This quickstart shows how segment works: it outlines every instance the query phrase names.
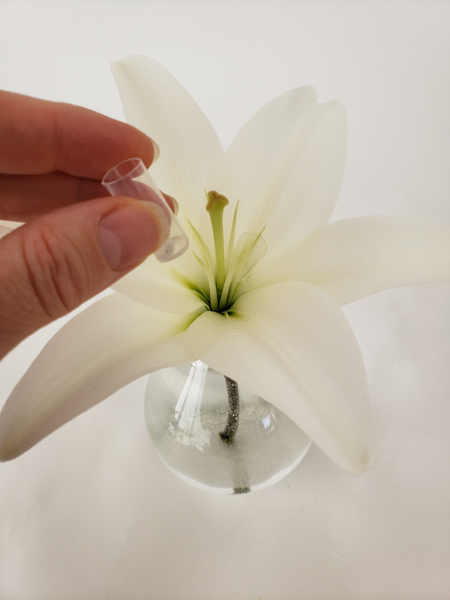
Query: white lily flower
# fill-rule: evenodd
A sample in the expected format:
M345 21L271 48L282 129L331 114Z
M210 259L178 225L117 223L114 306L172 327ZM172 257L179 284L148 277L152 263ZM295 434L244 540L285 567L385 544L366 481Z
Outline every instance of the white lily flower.
M346 145L346 121L344 107L336 101L318 105L314 88L296 88L274 99L252 117L225 152L213 128L193 99L162 66L144 57L131 57L113 65L127 120L157 141L162 152L151 173L161 189L177 198L180 206L179 220L192 239L189 251L173 263L160 263L152 257L115 285L116 294L102 299L72 319L50 341L11 394L0 417L0 458L5 461L21 454L56 429L133 380L162 368L201 360L284 411L336 464L357 475L370 466L374 456L374 426L362 357L355 337L339 306L387 288L421 282L450 280L450 227L438 223L388 216L352 218L329 224L343 179ZM206 211L205 190L209 192L210 214Z

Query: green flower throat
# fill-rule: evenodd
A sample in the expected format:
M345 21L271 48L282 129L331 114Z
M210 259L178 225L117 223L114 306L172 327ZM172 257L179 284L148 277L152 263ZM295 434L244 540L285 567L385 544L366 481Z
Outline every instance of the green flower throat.
M215 191L205 192L207 200L206 210L209 214L213 233L214 245L214 256L196 228L188 221L194 238L201 252L201 257L194 252L194 256L201 266L205 277L203 281L190 284L205 302L206 306L213 312L226 313L232 306L241 293L241 284L248 282L252 270L256 264L266 254L266 243L262 237L263 229L257 234L253 233L245 233L235 242L237 216L239 203L236 205L227 246L225 250L223 219L224 208L230 203L227 198Z

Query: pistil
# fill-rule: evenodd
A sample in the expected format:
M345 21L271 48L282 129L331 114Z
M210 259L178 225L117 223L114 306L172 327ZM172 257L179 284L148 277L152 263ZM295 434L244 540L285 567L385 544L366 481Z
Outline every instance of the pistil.
M223 213L224 209L229 203L228 199L224 196L215 191L207 192L207 204L206 209L209 213L212 226L215 249L216 261L217 277L216 279L218 294L220 296L225 280L226 273L225 266L224 236L223 231Z

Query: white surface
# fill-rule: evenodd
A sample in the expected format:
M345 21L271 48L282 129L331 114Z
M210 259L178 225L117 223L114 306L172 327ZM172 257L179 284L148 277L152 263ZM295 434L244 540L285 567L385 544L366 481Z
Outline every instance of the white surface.
M373 469L358 479L343 473L314 448L290 476L270 489L240 497L217 497L193 489L174 478L157 459L146 435L143 414L144 381L137 382L75 420L13 463L0 465L0 599L229 599L448 598L450 591L450 434L450 285L429 285L384 292L344 308L362 348L379 426L379 457ZM118 1L114 2L1 0L0 5L0 87L45 98L76 103L122 119L121 106L107 63L133 53L150 55L171 70L205 110L226 145L256 109L279 92L300 85L315 84L321 101L338 98L347 106L349 126L347 173L335 217L368 214L416 214L450 222L450 73L450 3L430 0L403 2L248 2ZM0 364L0 405L53 330L55 325L29 339Z

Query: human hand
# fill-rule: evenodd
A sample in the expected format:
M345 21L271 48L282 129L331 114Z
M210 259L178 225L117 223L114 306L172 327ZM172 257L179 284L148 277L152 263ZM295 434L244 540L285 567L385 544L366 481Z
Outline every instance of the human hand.
M162 245L168 237L170 224L163 210L154 204L121 197L105 197L106 193L100 182L106 171L117 163L134 156L140 157L148 168L157 155L157 148L147 136L130 126L86 109L66 104L49 102L0 90L0 219L26 223L0 240L0 359L26 337L48 323L68 313L84 302L105 289L131 270Z

